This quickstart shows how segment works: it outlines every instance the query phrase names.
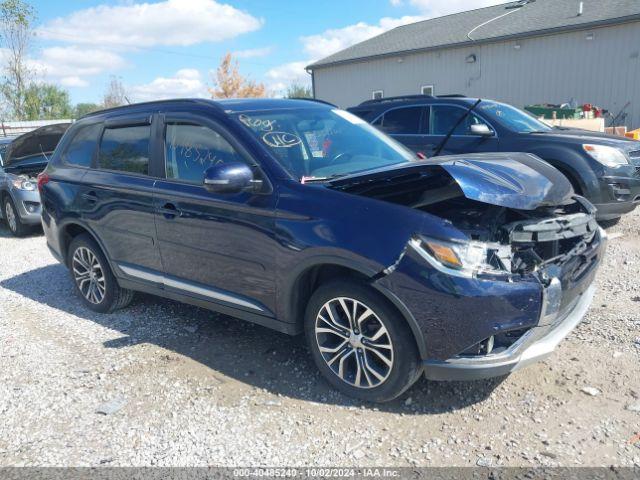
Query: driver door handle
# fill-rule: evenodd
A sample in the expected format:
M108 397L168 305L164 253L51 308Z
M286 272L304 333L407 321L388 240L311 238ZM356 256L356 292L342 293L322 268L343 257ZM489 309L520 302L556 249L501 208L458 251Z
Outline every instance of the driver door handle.
M183 214L182 213L174 204L170 203L165 203L162 207L157 210L157 211L165 216L165 218L170 219L174 218L179 217Z

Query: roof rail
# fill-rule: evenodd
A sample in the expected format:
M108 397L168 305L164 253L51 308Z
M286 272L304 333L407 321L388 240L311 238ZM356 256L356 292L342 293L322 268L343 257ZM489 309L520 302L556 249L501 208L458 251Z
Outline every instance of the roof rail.
M145 102L133 103L97 110L86 114L75 120L78 120L111 112L125 111L139 107L150 107L156 105L163 105L169 103L181 103L181 102L205 104L218 109L219 111L224 112L223 108L215 99L189 98L173 98L175 99L154 100Z
M330 103L330 102L319 99L306 97L291 97L288 99L295 100L302 100L315 102L320 103L337 108L339 108L334 104Z
M467 95L461 94L447 94L443 95L438 95L437 98L467 98Z
M382 103L391 101L406 100L418 100L422 99L435 98L430 95L422 95L416 94L418 95L410 95L391 97L387 97L385 98L368 100L361 103L360 105L364 105Z

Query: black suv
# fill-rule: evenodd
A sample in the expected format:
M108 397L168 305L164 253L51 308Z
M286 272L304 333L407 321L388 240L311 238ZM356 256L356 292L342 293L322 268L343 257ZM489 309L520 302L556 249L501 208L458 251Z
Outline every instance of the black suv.
M353 114L320 102L296 100L249 99L233 101L181 100L134 105L92 114L77 122L68 130L38 182L43 207L42 222L50 249L69 269L77 292L88 308L105 313L126 306L138 290L209 308L290 334L305 333L313 359L328 381L343 392L366 400L385 401L398 396L424 372L431 379L469 379L503 375L546 357L581 320L594 295L594 278L607 238L595 221L593 206L575 194L567 179L554 168L529 154L479 154L419 161L415 154Z
M462 154L484 152L525 152L535 154L557 168L569 179L577 193L587 198L596 206L598 220L613 220L633 210L640 201L640 142L629 139L583 130L551 127L525 112L507 104L455 95L437 97L417 95L367 101L348 110L369 122L413 150L429 157L441 154Z

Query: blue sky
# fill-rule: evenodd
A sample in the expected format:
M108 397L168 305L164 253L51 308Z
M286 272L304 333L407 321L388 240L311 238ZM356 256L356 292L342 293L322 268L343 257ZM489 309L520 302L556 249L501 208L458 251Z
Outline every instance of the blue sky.
M31 1L38 14L36 36L29 59L41 79L64 86L69 90L73 102L99 102L112 74L120 77L132 102L180 96L207 96L207 87L212 86L211 72L226 52L235 52L243 74L266 85L275 95L292 82L309 83L303 68L306 64L398 25L440 15L502 2L493 0L324 0L317 2L275 0L200 0L120 1L68 0L64 2Z

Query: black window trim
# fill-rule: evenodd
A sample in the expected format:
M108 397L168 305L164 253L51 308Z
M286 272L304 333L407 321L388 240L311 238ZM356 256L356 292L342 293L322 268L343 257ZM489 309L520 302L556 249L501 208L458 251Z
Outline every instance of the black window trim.
M94 170L98 151L102 135L104 121L94 121L92 122L83 122L82 124L78 124L72 127L73 128L72 137L71 135L68 141L66 139L59 156L61 166L62 165L69 168L77 168L85 170ZM97 125L100 126L92 154L91 160L88 166L80 165L65 161L64 156L68 149L75 139L81 129L92 127Z
M171 178L166 177L166 135L167 125L175 123L209 128L220 135L224 140L228 142L245 161L249 167L257 171L260 175L263 182L263 191L255 194L266 195L273 193L273 185L265 170L261 165L233 135L228 129L218 121L202 114L186 112L167 112L159 115L158 129L159 136L158 141L160 153L158 156L159 160L158 177L167 182L200 187L206 191L204 184L186 180Z
M99 135L92 165L92 170L111 173L142 178L159 178L152 173L155 172L154 163L154 156L156 137L154 134L155 115L147 115L148 120L148 123L139 123L147 121L142 118L131 117L112 119L108 119L104 121ZM108 129L117 129L131 127L139 127L141 126L150 126L149 143L149 162L147 174L118 170L104 168L99 165L99 154L104 132Z

